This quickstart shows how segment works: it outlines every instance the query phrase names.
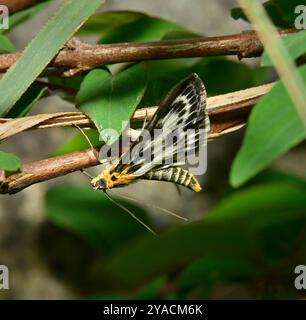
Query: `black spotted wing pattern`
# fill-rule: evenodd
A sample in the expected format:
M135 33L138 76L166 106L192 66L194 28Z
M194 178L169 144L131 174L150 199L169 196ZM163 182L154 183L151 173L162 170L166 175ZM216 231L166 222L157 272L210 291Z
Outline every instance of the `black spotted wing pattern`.
M149 135L148 140L136 141L131 147L128 153L123 154L115 170L124 170L125 167L124 163L128 163L129 168L129 172L137 176L141 176L152 170L159 170L182 165L184 164L184 154L198 148L200 144L206 143L206 137L201 137L204 131L205 135L209 130L209 119L206 110L206 91L203 82L196 74L192 74L174 87L160 104L160 106L150 121L144 128ZM151 154L151 157L143 157L144 154Z

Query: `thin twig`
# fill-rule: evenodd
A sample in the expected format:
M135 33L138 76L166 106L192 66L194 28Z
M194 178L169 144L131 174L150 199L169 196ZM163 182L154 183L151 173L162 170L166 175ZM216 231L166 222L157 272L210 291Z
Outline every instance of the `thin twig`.
M40 182L51 179L85 168L97 165L100 163L95 156L92 149L85 150L76 152L43 160L36 161L23 165L21 173L14 174L5 178L0 186L0 193L5 194L14 194L31 185ZM211 125L211 130L209 133L209 138L216 138L239 129L244 125L252 106L266 93L270 90L274 83L253 88L208 98L208 106ZM76 123L84 128L92 126L89 120L82 113L70 113L67 122L56 122L57 117L47 121L55 121L52 125L61 126L65 123L71 125ZM134 114L134 119L143 120L146 114L150 117L156 111L155 107L147 109L140 109ZM44 128L49 126L45 123L41 123L38 127ZM9 123L16 120L0 119L0 121L7 121Z
M0 193L4 194L8 193L13 194L33 184L51 179L68 174L68 173L92 166L99 164L99 162L95 156L93 151L90 147L90 149L75 152L60 156L54 157L25 164L22 167L22 172L10 176L3 181L0 186Z
M36 3L44 1L42 0L2 0L1 3L1 5L6 5L11 13L21 10L24 8Z
M215 138L234 130L239 128L245 123L252 106L265 94L270 90L274 83L264 85L233 92L207 98L207 107L211 121L211 127L210 136ZM63 113L42 114L14 119L0 118L0 140L4 139L26 130L73 126L78 126L84 129L95 128L93 122L84 114L80 112L61 112ZM143 121L146 117L151 118L158 107L150 107L136 110L131 120L136 122Z
M83 71L107 64L126 62L160 59L165 59L227 55L234 55L240 58L257 57L261 55L263 50L263 46L257 35L253 30L232 35L184 40L170 40L150 42L137 42L113 44L95 45L84 43L74 38L60 51L50 64L53 67L65 68L64 76L71 76ZM21 53L0 54L0 72L5 72L11 65L17 61ZM299 31L295 29L285 29L278 32L282 36Z

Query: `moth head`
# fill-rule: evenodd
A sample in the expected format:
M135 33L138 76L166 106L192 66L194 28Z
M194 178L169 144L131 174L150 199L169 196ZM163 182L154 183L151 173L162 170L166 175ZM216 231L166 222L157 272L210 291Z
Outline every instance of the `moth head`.
M106 190L107 188L107 182L105 178L99 176L97 177L96 177L91 180L91 184L93 188L95 191L98 190Z

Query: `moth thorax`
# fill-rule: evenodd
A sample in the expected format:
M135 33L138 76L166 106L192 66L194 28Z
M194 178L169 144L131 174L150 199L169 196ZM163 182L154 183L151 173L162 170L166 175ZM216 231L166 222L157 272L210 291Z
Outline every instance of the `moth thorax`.
M112 170L112 168L108 168L104 170L98 176L92 179L91 183L93 187L95 190L102 189L102 190L111 189L115 187L119 187L128 184L134 180L135 176L128 174L124 172L117 172Z

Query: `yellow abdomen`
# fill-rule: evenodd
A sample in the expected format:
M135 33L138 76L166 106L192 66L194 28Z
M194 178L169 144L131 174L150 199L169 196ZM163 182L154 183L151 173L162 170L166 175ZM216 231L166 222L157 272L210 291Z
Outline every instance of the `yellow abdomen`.
M153 171L151 171L147 173L143 176L140 178L144 179L153 180L164 181L173 182L177 184L182 185L196 192L198 192L202 190L202 189L199 183L193 174L192 174L186 169L184 169L180 167L170 167L170 168Z

